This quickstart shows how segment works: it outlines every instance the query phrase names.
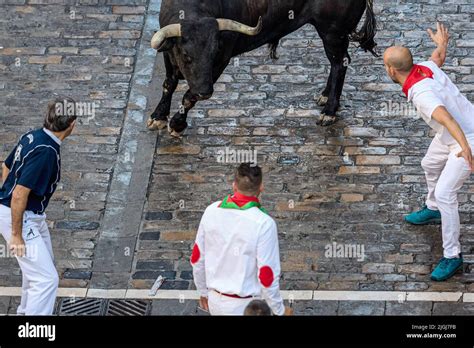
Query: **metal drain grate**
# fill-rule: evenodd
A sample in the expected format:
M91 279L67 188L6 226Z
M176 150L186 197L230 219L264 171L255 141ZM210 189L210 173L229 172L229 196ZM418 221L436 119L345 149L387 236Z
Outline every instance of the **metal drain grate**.
M101 315L103 311L104 304L103 300L99 299L83 299L65 298L61 300L58 311L58 315L69 316L75 315L79 316L81 315L88 316L86 315L96 316Z
M105 311L105 315L110 316L145 316L149 314L150 310L150 301L130 300L110 300L107 304Z
M119 300L93 299L95 298L85 299L63 298L60 302L58 307L57 314L61 316L140 316L144 316L149 315L151 308L151 301L133 300Z

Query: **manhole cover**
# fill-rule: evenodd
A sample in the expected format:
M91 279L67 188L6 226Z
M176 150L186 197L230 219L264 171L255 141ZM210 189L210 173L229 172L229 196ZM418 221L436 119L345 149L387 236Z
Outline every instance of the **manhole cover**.
M105 312L105 315L110 316L145 316L149 314L150 308L150 301L130 300L110 300L107 304Z
M65 298L61 300L59 307L58 315L68 316L77 315L81 315L88 316L86 315L96 316L101 315L103 311L104 302L100 299L81 299L69 298Z

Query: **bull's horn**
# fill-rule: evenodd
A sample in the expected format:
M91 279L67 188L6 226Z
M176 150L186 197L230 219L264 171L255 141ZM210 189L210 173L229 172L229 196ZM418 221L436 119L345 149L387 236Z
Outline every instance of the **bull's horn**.
M154 49L158 49L163 43L166 39L173 37L180 37L181 35L181 24L172 24L167 26L166 26L155 33L151 41L151 47Z
M246 35L253 36L257 35L261 32L263 25L262 17L259 17L258 23L256 27L251 27L239 22L227 19L217 19L219 26L219 31L229 31L238 32Z

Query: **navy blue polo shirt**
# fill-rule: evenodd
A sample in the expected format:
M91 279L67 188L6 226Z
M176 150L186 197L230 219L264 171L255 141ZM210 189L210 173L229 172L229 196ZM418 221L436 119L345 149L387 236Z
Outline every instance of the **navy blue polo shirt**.
M60 179L60 146L61 142L51 131L44 129L40 129L28 133L22 136L18 144L5 161L5 165L10 171L0 191L0 204L10 207L11 205L12 194L16 186L20 185L31 189L27 205L26 210L39 214L43 214L55 190Z

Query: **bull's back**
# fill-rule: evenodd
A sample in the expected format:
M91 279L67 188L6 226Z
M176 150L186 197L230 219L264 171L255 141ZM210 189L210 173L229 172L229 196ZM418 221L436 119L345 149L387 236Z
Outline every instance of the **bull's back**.
M254 25L260 17L264 18L263 32L275 30L275 26L280 27L286 27L290 30L294 30L309 22L325 25L332 25L336 24L349 26L351 31L356 27L366 8L366 0L162 0L160 20L162 27L169 24L177 23L184 18L197 20L204 17L229 18L250 25Z
M275 42L297 30L308 23L314 24L320 33L324 33L328 28L335 30L342 35L347 35L353 32L360 20L366 8L366 0L163 0L160 17L161 26L178 23L184 18L194 20L206 17L231 19L247 25L255 25L258 21L259 17L263 17L263 30L257 37L252 37L230 33L223 33L224 42L232 46L232 57L252 50L266 44Z

